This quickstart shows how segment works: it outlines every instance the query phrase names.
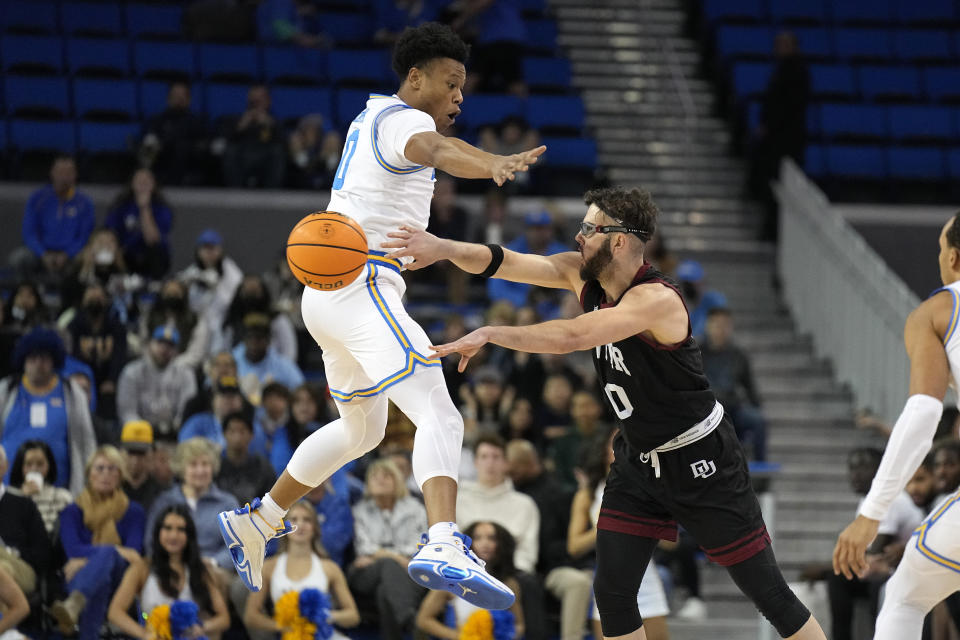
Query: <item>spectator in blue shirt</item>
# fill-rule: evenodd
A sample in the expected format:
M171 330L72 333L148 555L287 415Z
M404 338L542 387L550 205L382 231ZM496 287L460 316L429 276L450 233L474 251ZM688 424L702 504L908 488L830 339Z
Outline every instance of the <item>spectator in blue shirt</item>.
M65 600L54 603L51 610L61 633L71 636L78 631L81 640L95 640L105 619L109 602L127 567L140 561L143 545L145 516L142 506L129 500L122 488L124 460L119 450L109 444L96 450L87 463L84 474L86 483L76 502L67 506L60 514L60 538L68 561L63 570L69 595Z
M546 256L570 250L568 246L555 239L553 223L550 213L546 211L530 212L525 217L526 228L524 235L517 237L504 247L513 251ZM533 287L528 284L511 282L496 278L489 278L487 286L487 292L492 304L503 299L517 308L525 306L529 303L529 297Z
M20 266L34 266L38 260L49 274L62 274L69 260L78 254L87 242L95 223L94 206L92 200L76 188L77 171L74 159L69 156L59 156L54 160L50 173L51 182L33 193L27 202L23 222L23 241L35 258L24 263L20 260Z
M170 268L170 255L169 236L172 225L172 211L158 188L154 175L149 169L141 168L134 173L129 186L118 197L107 214L104 226L114 231L119 241L128 269L153 280L161 279Z
M710 311L715 308L727 308L727 300L724 294L717 290L706 289L704 281L704 269L699 262L692 260L684 260L677 266L676 277L681 286L681 291L687 305L692 334L698 341L702 342L705 335L707 318Z
M244 399L237 380L234 376L224 376L217 380L211 402L211 410L195 414L184 422L178 433L178 441L182 443L193 438L202 437L211 441L223 450L226 446L223 429L225 418L230 414L244 410ZM254 449L251 444L251 453L260 453Z
M264 313L251 313L244 317L243 323L244 341L233 350L233 355L236 360L241 389L254 405L259 405L263 388L271 382L279 382L289 389L295 388L302 384L305 379L299 367L290 359L281 355L269 346L271 334L271 319Z
M353 543L354 533L354 523L350 497L350 489L347 465L339 469L329 478L306 494L304 498L312 503L317 510L322 534L323 545L333 561L342 567L347 549Z
M58 470L56 486L69 488L76 495L84 486L84 463L94 451L96 444L86 393L77 383L57 374L63 368L66 354L62 340L53 330L38 327L19 340L14 351L15 370L22 373L22 378L10 377L0 381L0 443L9 451L17 451L24 441L40 438L49 444Z

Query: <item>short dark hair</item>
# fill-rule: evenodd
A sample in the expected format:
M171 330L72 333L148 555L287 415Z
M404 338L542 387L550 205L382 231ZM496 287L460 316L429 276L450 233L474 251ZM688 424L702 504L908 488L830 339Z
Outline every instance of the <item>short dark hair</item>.
M481 445L486 444L500 449L503 454L506 455L506 441L498 434L495 432L490 431L482 433L477 437L473 449L475 455Z
M280 397L289 402L291 398L291 392L284 384L274 381L267 384L261 391L261 401L265 399L268 395L275 395Z
M717 306L709 309L707 313L707 318L719 315L724 315L732 318L732 313L730 309L726 307L722 306Z
M641 189L633 189L629 191L621 187L608 187L588 190L584 196L584 203L589 206L595 204L603 213L628 227L642 229L640 233L635 234L644 242L649 241L656 229L656 224L659 213L658 208L653 201L650 193Z
M947 452L960 459L960 440L958 440L952 436L947 436L939 439L933 443L932 452L934 456L943 451Z
M954 216L952 224L946 233L946 239L948 247L960 250L960 212L957 212Z
M241 410L229 414L224 418L222 426L225 432L227 427L232 421L241 421L248 430L252 433L254 433L254 428L251 419L247 412Z
M853 461L854 457L859 456L867 457L872 463L879 465L883 455L883 451L875 447L858 447L849 451L847 458L848 465Z
M433 22L428 22L418 26L406 28L399 37L393 50L392 67L401 83L405 80L410 69L414 67L421 68L432 60L439 58L450 58L465 64L471 48L448 26Z

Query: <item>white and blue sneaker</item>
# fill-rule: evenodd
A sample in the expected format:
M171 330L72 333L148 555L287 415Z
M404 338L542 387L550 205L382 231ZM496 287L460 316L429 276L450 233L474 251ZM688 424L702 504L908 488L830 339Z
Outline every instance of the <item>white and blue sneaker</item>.
M512 590L485 570L485 564L470 548L473 540L459 532L455 532L455 542L430 542L426 534L422 534L418 551L408 564L408 572L414 582L430 589L447 591L478 607L492 610L507 609L514 603L515 596Z
M259 591L262 585L262 568L265 555L265 547L271 539L278 538L293 532L297 528L286 521L282 521L282 527L276 528L270 525L259 511L261 499L257 498L252 502L232 511L226 511L218 513L218 521L221 534L230 552L237 572L246 587L252 591Z

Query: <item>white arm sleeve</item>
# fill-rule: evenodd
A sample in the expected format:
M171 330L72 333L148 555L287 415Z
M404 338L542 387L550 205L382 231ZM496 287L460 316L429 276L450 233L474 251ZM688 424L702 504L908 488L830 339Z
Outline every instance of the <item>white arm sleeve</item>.
M426 113L417 109L409 108L386 114L377 125L377 135L378 149L388 163L395 166L405 167L413 164L404 155L406 144L413 135L424 132L436 132L436 125L433 119Z
M861 515L875 520L882 521L893 501L904 488L929 450L943 410L942 401L927 395L917 394L909 397L893 429L880 465L870 489L859 510Z

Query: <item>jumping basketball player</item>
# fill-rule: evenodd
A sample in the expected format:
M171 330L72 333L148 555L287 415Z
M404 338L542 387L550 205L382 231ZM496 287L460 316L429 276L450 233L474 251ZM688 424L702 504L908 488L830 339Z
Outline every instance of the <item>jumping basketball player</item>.
M939 267L943 286L913 311L905 322L904 339L911 366L909 397L892 432L879 468L857 517L839 536L833 555L834 572L850 578L867 570L866 550L877 535L878 527L893 500L901 493L929 450L943 410L942 402L951 378L960 381L960 338L956 330L960 312L960 216L959 212L943 226L939 239ZM876 623L875 640L911 640L921 638L924 617L935 605L960 588L960 509L956 506L960 498L959 490L941 502L915 531L894 574L886 584L886 595Z
M568 289L579 295L585 313L575 318L519 327L483 327L450 344L432 348L438 356L461 353L460 370L485 343L527 352L556 354L591 349L601 384L621 427L614 441L615 456L604 491L597 525L595 594L605 638L645 639L636 594L658 539L676 539L678 522L691 532L711 560L727 568L736 583L784 637L812 640L826 640L818 624L787 586L776 563L757 500L753 492L744 455L733 428L713 394L703 372L700 349L691 335L688 313L675 285L644 260L644 247L654 233L658 211L647 192L616 188L588 191L584 199L588 207L576 239L580 251L546 256L520 254L495 246L448 241L408 227L391 233L392 240L382 246L399 249L390 256L415 258L409 268L420 268L440 259L449 259L465 271L553 288Z
M422 489L430 527L408 568L411 578L425 587L447 590L483 608L505 609L515 600L512 591L485 571L483 564L470 550L470 540L456 529L456 485L464 423L448 394L438 359L430 353L428 335L407 315L401 301L406 286L400 275L402 263L378 250L388 231L402 224L425 230L434 186L434 168L462 178L492 178L499 186L536 161L546 147L508 156L488 154L460 140L441 136L460 113L468 47L451 29L433 22L403 32L394 49L393 67L402 82L395 96L373 95L350 126L327 208L350 216L363 227L371 250L366 270L356 281L341 290L322 292L306 288L301 308L307 329L322 349L330 392L338 406L341 418L315 431L298 447L287 467L268 494L239 510L219 514L221 530L242 581L252 590L260 589L265 543L292 530L282 517L293 503L343 465L371 450L384 438L389 397L417 426L412 463L415 476Z

